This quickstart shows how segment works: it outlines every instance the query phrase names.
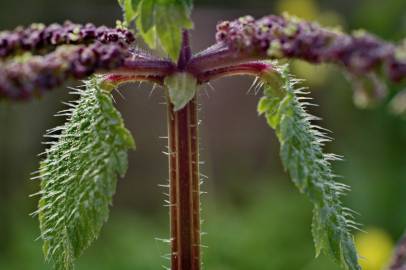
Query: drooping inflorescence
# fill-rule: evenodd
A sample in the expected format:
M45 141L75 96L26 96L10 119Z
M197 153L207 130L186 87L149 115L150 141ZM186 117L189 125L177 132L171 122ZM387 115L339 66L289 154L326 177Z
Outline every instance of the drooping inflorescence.
M19 62L9 62L0 67L0 99L22 100L31 98L34 96L39 96L44 92L59 86L69 79L83 79L97 71L109 70L117 68L123 65L125 58L131 55L127 48L122 45L116 44L105 44L97 42L88 46L84 45L65 45L57 48L55 51L44 56L34 56L25 61Z
M310 104L306 101L309 97L303 97L304 89L295 89L295 85L299 82L290 76L286 67L278 67L274 65L273 70L266 72L261 76L264 86L264 94L258 106L258 112L266 117L268 123L275 131L281 145L280 149L282 162L297 187L314 204L312 230L317 256L323 251L331 256L346 270L360 270L357 254L351 232L358 225L352 219L352 212L341 204L340 198L349 189L346 185L336 182L330 162L341 158L336 155L323 153L322 147L324 142L330 140L324 133L324 129L310 122L318 119L305 111L305 106Z
M80 25L68 22L62 25L54 24L47 27L37 24L25 29L18 28L14 31L0 33L0 57L8 56L0 64L0 99L22 100L38 96L44 92L59 86L69 79L83 79L97 71L106 71L117 68L123 65L125 59L131 55L130 47L134 40L133 34L128 30L121 28L112 29L104 26L96 27L92 24Z
M26 28L18 27L13 31L6 31L0 32L0 58L11 56L26 51L41 54L51 51L57 46L69 44L89 44L98 41L104 44L111 43L121 43L129 45L135 40L133 33L125 28L109 28L105 26L96 27L95 25L90 23L84 25L72 23L68 21L63 24L52 24L48 26L41 24L33 24Z
M356 31L351 36L336 30L324 28L315 23L304 21L294 17L286 16L276 16L272 15L256 20L250 16L243 17L234 21L225 21L218 24L216 38L219 43L224 43L231 49L239 53L272 58L298 58L313 63L327 62L340 64L353 74L362 75L378 70L383 67L389 78L394 81L400 81L406 77L406 41L401 45L395 46L363 31Z

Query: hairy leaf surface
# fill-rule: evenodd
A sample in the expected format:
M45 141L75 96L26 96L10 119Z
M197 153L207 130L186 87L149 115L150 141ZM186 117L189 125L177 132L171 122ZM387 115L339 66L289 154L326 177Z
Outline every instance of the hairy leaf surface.
M332 171L330 161L340 159L336 155L323 153L322 149L323 143L329 140L321 128L312 124L311 121L318 119L305 111L305 106L310 104L304 100L309 99L300 95L305 94L302 89L295 89L295 84L299 83L288 74L287 67L276 67L276 71L263 76L264 88L264 95L261 99L258 106L258 112L265 115L268 123L275 131L281 145L281 154L282 162L298 189L308 197L314 206L314 213L312 229L317 256L323 251L333 257L344 269L353 270L359 270L358 258L351 231L356 225L352 218L351 211L342 206L339 197L347 191L348 187L334 180L335 176Z
M41 164L40 172L41 184L39 207L38 211L42 238L44 242L43 249L46 259L53 262L55 269L73 269L75 259L97 238L103 224L108 219L109 206L116 188L117 175L123 176L127 168L127 150L135 147L131 134L124 126L120 113L114 107L110 93L101 88L99 78L94 78L86 83L85 89L76 91L80 96L79 100L71 104L72 108L61 113L68 116L68 122L63 126L50 130L46 136L57 139L46 152L46 157Z
M182 30L192 28L193 24L190 18L190 13L191 5L190 1L184 0L142 0L139 5L137 24L137 28L144 39L151 48L155 48L158 42L160 43L165 51L173 60L177 60L180 51L182 38Z
M193 24L190 18L190 14L192 7L192 0L119 0L119 3L124 11L124 17L129 25L135 18L137 29L144 40L151 48L156 48L159 42L165 51L173 60L177 60L180 50L182 38L182 30L192 28Z

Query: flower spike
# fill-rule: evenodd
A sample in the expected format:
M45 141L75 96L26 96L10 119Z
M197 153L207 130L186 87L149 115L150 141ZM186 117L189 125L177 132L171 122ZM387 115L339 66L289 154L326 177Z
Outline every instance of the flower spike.
M132 32L123 28L109 28L105 26L96 27L96 26L90 23L85 25L77 24L68 21L63 24L52 24L48 26L41 24L33 24L26 28L18 27L13 31L8 31L0 32L0 58L8 57L26 51L41 53L52 51L57 46L69 44L88 44L93 43L96 41L106 44L113 43L122 43L129 45L133 43L135 39Z
M243 17L234 21L225 21L218 24L216 38L218 43L223 44L236 53L252 57L277 59L282 58L297 58L313 63L319 63L324 62L341 64L349 71L357 75L365 75L383 66L389 78L394 81L400 81L406 77L406 42L398 46L393 45L363 31L358 31L350 35L331 29L323 28L317 24L301 20L297 18L288 16L276 16L272 15L256 20L250 16Z
M124 64L125 60L130 54L127 48L121 44L105 44L98 42L89 46L81 45L76 46L68 45L59 47L56 51L44 56L35 56L25 62L12 62L0 67L0 100L4 99L17 100L24 100L40 95L44 92L59 86L71 78L79 79L83 79L97 71L110 70L120 67Z

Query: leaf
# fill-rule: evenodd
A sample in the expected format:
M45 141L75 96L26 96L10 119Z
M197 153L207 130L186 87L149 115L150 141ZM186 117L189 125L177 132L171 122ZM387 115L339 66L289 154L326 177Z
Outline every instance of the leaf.
M55 269L66 270L74 268L74 261L98 236L103 224L107 220L112 197L116 190L117 175L123 176L127 168L127 150L135 147L131 134L125 128L120 114L114 107L110 93L100 88L101 78L94 78L86 83L85 89L76 91L80 96L79 100L71 104L73 108L65 110L63 114L68 114L68 122L63 126L50 130L45 136L58 139L46 152L46 158L42 161L40 170L41 186L39 208L36 212L39 216L41 235L43 242L43 250L47 261L52 261Z
M136 23L138 31L150 48L156 48L158 42L173 61L177 60L181 48L182 34L183 29L191 29L193 24L190 18L190 13L192 5L191 1L187 0L141 0L138 6Z
M159 43L172 60L176 61L179 55L181 45L183 29L191 29L193 24L190 18L190 14L192 7L192 0L118 0L118 1L124 12L124 18L128 26L135 20L138 31L150 48L155 49Z
M128 26L136 17L137 13L137 8L140 1L141 0L118 0L119 5L120 5L123 10L123 15L125 22L127 22Z
M193 23L189 20L189 16L184 5L177 5L173 4L171 5L158 5L156 8L156 29L160 42L164 49L169 55L173 60L177 60L181 48L182 36L182 29L189 29L193 27Z
M140 23L141 29L139 29L143 32L147 32L154 26L155 16L155 11L154 13L155 5L155 1L142 1L139 8L140 19L141 25Z
M332 171L330 161L340 159L335 155L322 153L323 142L329 141L329 139L320 127L313 125L310 121L318 119L305 111L305 106L310 104L301 100L309 99L300 95L306 94L302 89L295 89L295 86L299 81L292 78L288 73L287 67L277 67L269 72L274 74L265 74L262 78L264 85L264 95L259 102L258 109L259 114L264 114L268 123L275 131L281 145L281 155L282 163L301 193L305 194L314 205L314 212L312 230L317 256L323 251L334 258L346 270L359 270L358 258L351 232L351 229L358 225L352 219L351 211L341 205L340 198L349 188L343 184L334 181L335 176Z
M192 75L186 72L180 72L165 78L164 84L167 88L169 93L169 97L171 101L174 106L174 111L177 111L181 109L196 95L197 87L198 87L197 83L197 79Z

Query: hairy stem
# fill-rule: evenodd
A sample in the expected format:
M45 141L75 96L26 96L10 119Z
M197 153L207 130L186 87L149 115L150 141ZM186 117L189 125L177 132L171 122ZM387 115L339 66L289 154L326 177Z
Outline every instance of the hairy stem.
M197 74L198 83L202 84L203 83L209 82L215 79L226 77L239 75L243 75L260 76L262 72L271 68L271 65L268 63L258 61L254 62L248 62L241 64L237 65L218 68L210 70Z
M222 68L229 66L233 66L252 61L261 60L262 58L256 55L252 55L245 53L240 52L236 52L232 50L223 44L215 44L215 45L193 56L187 65L186 70L191 73L196 75L206 71L211 70Z
M200 270L200 199L199 178L198 127L196 101L196 97L182 109L176 112L173 109L173 105L168 101L169 144L170 184L171 253L171 270Z
M175 111L173 106L168 96L168 127L170 182L170 202L171 246L171 270L200 270L201 263L200 254L200 193L199 162L198 133L197 102L195 97L179 111ZM191 56L188 33L184 30L182 48L178 63L178 70L184 70Z

